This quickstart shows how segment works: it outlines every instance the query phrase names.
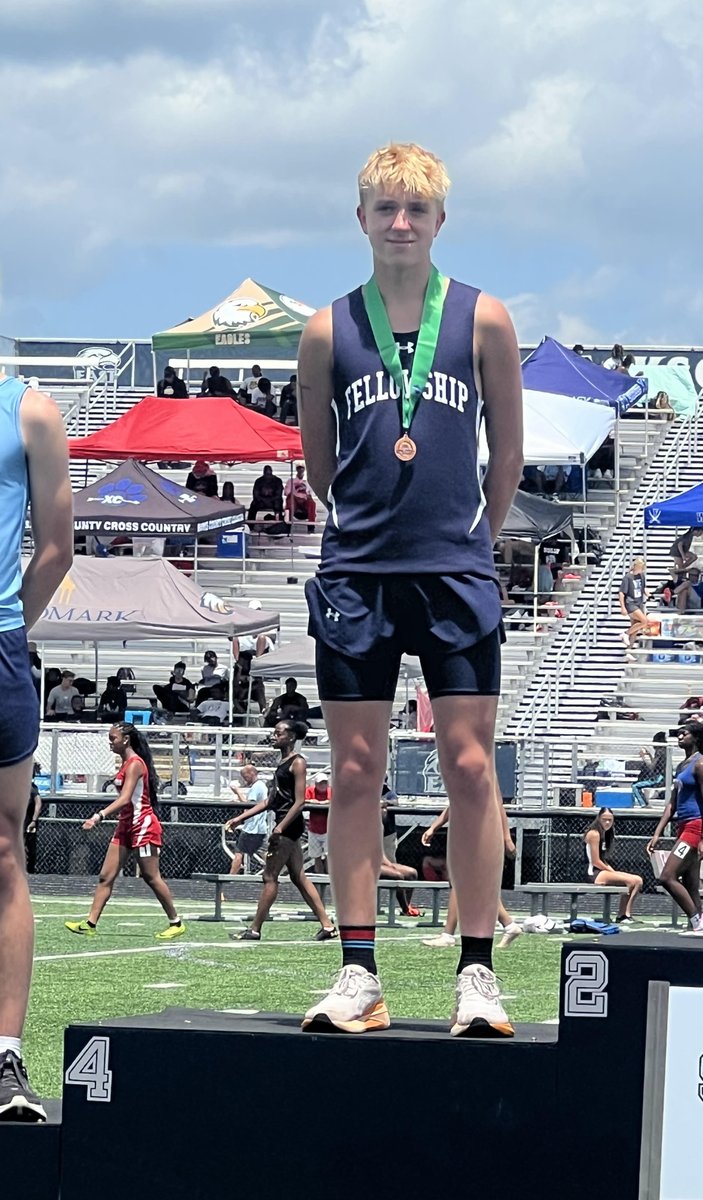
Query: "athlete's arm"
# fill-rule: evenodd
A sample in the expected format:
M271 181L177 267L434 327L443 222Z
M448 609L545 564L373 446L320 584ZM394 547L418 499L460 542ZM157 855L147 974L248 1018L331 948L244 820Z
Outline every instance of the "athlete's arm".
M54 401L42 393L29 389L23 395L20 405L20 428L27 456L30 500L30 517L34 543L34 553L24 574L21 592L26 627L30 630L39 618L71 565L73 554L72 494L68 466L68 449L62 418Z
M523 420L522 379L516 335L507 309L496 299L481 292L477 301L475 318L474 347L485 414L489 461L483 484L486 501L486 512L493 542L497 539L506 518L522 475L523 465Z
M699 808L703 818L703 758L699 758L696 762L694 768L694 776L697 787L697 796Z
M138 782L142 777L142 770L137 762L129 762L125 769L123 786L118 797L92 817L87 819L83 825L83 829L92 829L103 820L118 812L130 802Z
M442 813L432 822L430 826L426 828L421 836L421 842L424 846L428 846L436 833L440 829L448 822L449 816L449 806L446 806Z
M511 834L507 814L500 791L496 787L496 798L499 810L504 844L504 850L507 857L513 859L516 854L516 847Z
M328 506L328 491L334 477L337 465L335 420L331 404L333 395L332 342L332 320L331 307L317 311L307 322L300 341L298 360L298 414L309 483L313 491L324 506Z
M306 767L305 760L299 757L292 763L291 768L295 781L295 797L294 804L277 825L273 832L280 835L284 833L286 828L293 822L305 805L306 773Z
M651 855L664 829L671 819L674 811L673 797L666 806L658 823L654 834L646 846L646 852Z
M586 838L591 850L591 860L593 867L597 870L609 870L613 869L600 857L600 839L596 830L591 830L586 834Z

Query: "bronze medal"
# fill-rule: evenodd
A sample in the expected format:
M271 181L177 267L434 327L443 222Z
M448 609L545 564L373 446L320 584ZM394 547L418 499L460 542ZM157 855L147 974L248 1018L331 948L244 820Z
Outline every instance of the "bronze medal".
M414 441L406 434L397 440L394 446L394 452L397 458L402 462L409 462L413 460L417 452L417 447Z

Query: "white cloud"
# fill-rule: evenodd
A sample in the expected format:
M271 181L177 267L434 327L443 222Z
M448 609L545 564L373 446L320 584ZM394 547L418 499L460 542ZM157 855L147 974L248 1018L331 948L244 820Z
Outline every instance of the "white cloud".
M305 246L314 237L321 253L353 235L354 177L370 148L389 138L422 140L444 156L455 179L451 197L452 247L463 242L468 257L480 240L543 244L549 258L546 284L526 288L516 278L512 290L534 298L520 303L526 325L536 329L538 311L564 331L602 328L594 316L599 305L621 304L624 326L631 316L661 328L682 317L680 306L667 310L667 295L697 288L695 244L702 171L698 147L703 94L703 21L688 0L592 0L588 7L550 0L375 0L341 6L327 0L296 1L296 20L285 4L200 0L196 16L186 0L119 0L111 8L116 48L90 24L107 11L99 0L29 0L0 16L0 35L42 29L47 37L41 70L33 70L30 39L0 60L5 178L0 196L6 296L31 295L31 281L55 293L99 279L108 262L140 245ZM651 261L662 261L658 305L635 284ZM613 272L606 287L597 283L599 269ZM52 21L62 38L52 50ZM190 19L194 42L183 35ZM574 284L583 275L591 292Z

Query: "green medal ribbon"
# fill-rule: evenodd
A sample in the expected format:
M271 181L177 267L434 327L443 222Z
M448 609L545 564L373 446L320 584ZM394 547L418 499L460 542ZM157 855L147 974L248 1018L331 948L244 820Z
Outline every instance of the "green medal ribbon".
M362 287L363 300L379 354L384 366L398 388L402 399L401 417L403 433L407 434L431 372L438 341L443 309L449 281L432 265L423 306L420 328L409 383L403 373L398 347L392 331L383 299L374 276Z

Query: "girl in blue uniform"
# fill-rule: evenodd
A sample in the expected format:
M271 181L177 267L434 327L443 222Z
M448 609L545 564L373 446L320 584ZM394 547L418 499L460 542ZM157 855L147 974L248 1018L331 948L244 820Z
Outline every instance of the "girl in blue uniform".
M677 770L670 800L647 847L647 853L652 854L663 831L671 819L675 822L676 840L660 875L659 882L680 906L689 919L693 934L703 936L703 923L701 913L699 853L703 832L703 722L691 721L682 726L678 735L678 743L686 757Z

